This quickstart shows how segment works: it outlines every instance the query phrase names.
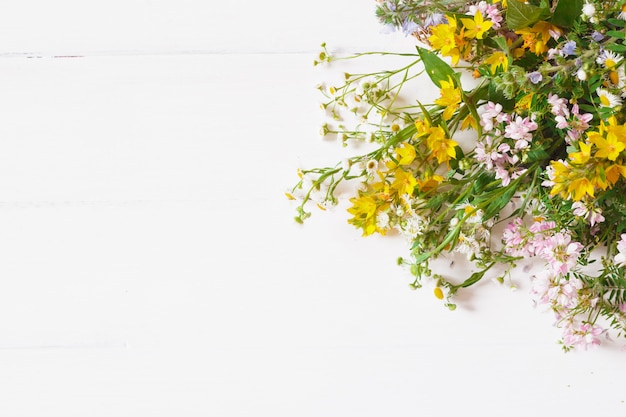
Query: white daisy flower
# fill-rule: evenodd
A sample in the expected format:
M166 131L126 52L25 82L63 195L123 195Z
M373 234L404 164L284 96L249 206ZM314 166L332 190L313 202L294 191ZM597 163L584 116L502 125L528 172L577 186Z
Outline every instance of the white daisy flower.
M378 161L373 159L368 161L367 162L365 165L365 170L370 174L375 174L378 168Z
M603 50L599 55L596 60L597 63L603 66L608 69L612 69L623 60L623 57L611 51Z
M622 99L618 96L609 92L608 90L604 89L598 89L597 91L598 97L599 95L601 105L605 107L611 107L611 108L619 106L622 104Z
M473 235L466 235L465 233L461 233L458 238L457 244L454 250L465 255L469 261L480 253L480 245Z
M459 211L463 211L465 215L470 215L466 220L467 223L481 223L482 221L483 211L468 203L462 203L455 208Z
M625 4L621 6L621 11L618 15L617 18L622 20L626 20L626 4Z
M399 231L407 237L411 239L415 237L424 233L427 223L426 219L419 215L418 214L414 214L398 225Z
M385 212L380 210L376 216L376 225L381 229L388 229L390 225L390 220L389 215Z

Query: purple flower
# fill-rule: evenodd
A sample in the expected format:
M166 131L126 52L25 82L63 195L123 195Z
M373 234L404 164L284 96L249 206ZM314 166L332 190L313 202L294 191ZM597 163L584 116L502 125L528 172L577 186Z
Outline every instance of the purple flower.
M427 27L431 26L435 26L446 22L447 20L444 14L440 13L433 13L426 18L424 22L424 26Z
M603 40L604 39L604 35L603 35L599 32L598 31L594 31L591 36L594 41L599 42Z
M405 35L411 35L419 30L420 26L418 24L411 20L407 18L403 23L402 26L402 30Z
M562 52L563 56L575 55L576 46L576 42L574 41L569 41L567 42L566 42L562 49Z
M537 71L535 71L528 74L529 80L534 84L536 84L542 81L543 78L541 73Z

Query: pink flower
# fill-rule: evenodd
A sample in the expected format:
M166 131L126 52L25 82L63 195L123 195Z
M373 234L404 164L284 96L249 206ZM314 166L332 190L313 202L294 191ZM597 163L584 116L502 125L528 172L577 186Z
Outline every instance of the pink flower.
M558 317L565 317L569 315L571 310L575 308L579 302L578 292L583 286L582 281L574 277L568 277L556 274L553 270L545 269L533 277L531 290L531 294L537 296L536 301L540 304L547 304L556 313Z
M510 184L511 178L510 174L508 170L501 166L496 166L495 169L495 177L496 179L500 179L501 181L502 186L506 186Z
M575 216L584 217L588 214L588 210L584 203L579 201L577 201L572 204L572 211Z
M564 116L560 115L555 117L555 121L557 122L556 127L560 129L565 129L569 127L569 124L567 120Z
M605 218L602 214L601 209L597 208L590 211L588 216L588 220L590 224L592 227L599 223L604 222Z
M556 116L560 116L569 117L570 112L569 111L566 100L562 98L555 94L550 93L548 97L548 102L551 106L551 113Z
M538 303L543 304L550 304L550 298L548 294L554 283L554 276L552 272L546 269L545 269L533 276L531 289L530 293L536 296Z
M531 237L525 227L522 218L515 218L512 222L508 223L502 234L502 241L505 247L505 252L513 256L531 257L535 255L534 245L529 241L529 237Z
M590 209L582 202L577 201L572 204L572 211L575 216L586 218L592 227L599 223L603 222L605 219L600 208L594 208Z
M480 123L484 130L488 132L494 129L494 119L501 115L502 109L502 105L494 103L490 101L484 106L484 111L481 115L481 119Z
M536 221L530 226L529 230L534 233L542 232L556 229L556 223L553 221Z
M582 348L586 350L587 348L600 345L600 339L597 337L605 331L601 327L585 322L581 324L572 324L566 327L565 326L563 341L564 345L569 348L573 347Z
M556 279L557 289L559 289L555 292L553 300L557 308L569 310L575 308L578 303L578 292L583 286L583 282L575 277L571 277L567 278L562 276Z
M572 125L578 130L583 131L589 128L588 122L592 120L593 116L592 114L588 113L583 114L579 114L579 107L577 103L572 106L572 115L574 116L572 119Z
M541 242L544 244L540 255L549 262L548 263L554 272L557 274L565 275L576 265L579 255L583 248L582 244L578 242L572 242L570 235L559 232Z
M529 143L532 139L532 134L530 133L538 128L537 123L532 121L527 117L523 118L518 116L513 120L505 127L505 137L516 140L515 149L519 150L529 148Z
M566 140L570 143L578 139L582 134L585 131L590 127L588 123L593 117L591 113L579 114L579 107L577 103L572 106L572 116L569 120L565 122L567 126L563 127L562 121L565 120L564 116L558 116L554 119L557 121L557 127L562 128L568 127L571 129L568 130Z

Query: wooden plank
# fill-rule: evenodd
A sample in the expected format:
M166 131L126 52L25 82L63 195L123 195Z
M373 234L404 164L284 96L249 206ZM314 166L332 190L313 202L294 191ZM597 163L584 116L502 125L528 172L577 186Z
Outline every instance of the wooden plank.
M385 42L378 35L378 25L373 12L375 3L364 4L362 0L347 0L339 2L328 0L299 4L285 0L275 0L268 2L245 1L234 4L213 0L113 0L98 3L75 0L61 0L53 2L6 2L0 14L0 53L21 53L55 55L108 53L161 53L218 52L231 53L305 51L315 50L321 42L328 41L344 47L370 47Z

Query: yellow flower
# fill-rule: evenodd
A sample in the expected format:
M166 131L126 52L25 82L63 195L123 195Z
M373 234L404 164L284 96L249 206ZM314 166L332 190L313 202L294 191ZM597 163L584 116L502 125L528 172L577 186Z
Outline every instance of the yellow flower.
M459 61L461 53L459 48L463 46L462 39L456 36L457 22L453 16L447 16L448 24L441 24L434 26L431 30L431 34L428 39L431 47L435 50L439 50L442 56L451 57L452 63L455 64Z
M416 157L416 151L413 145L407 142L403 142L400 146L396 148L396 157L398 161L398 164L403 165L409 165L413 162Z
M562 198L568 198L565 185L568 180L569 174L569 166L560 160L554 160L550 162L550 165L553 170L553 180L554 184L552 187L550 194L553 195L561 194Z
M436 189L439 185L444 179L441 175L426 175L424 179L418 179L418 187L420 191L424 192L428 192Z
M626 149L626 145L622 142L618 140L617 136L613 134L608 134L606 138L601 135L597 134L593 134L594 132L589 133L589 139L598 149L595 153L594 157L605 158L611 161L615 161L621 152Z
M560 28L545 21L539 21L529 28L517 30L516 33L522 35L524 42L524 47L530 50L537 55L541 55L549 50L547 45L553 34L554 36L560 36L562 32Z
M491 73L495 75L496 69L500 66L504 72L507 70L509 62L507 55L501 51L497 51L484 60L483 63L490 64Z
M614 184L619 178L619 171L615 172L613 171L616 169L609 167L606 171L603 165L595 165L595 175L591 178L593 186L596 189L606 190L609 186ZM611 178L615 180L615 182L611 182L608 177L607 171L610 170Z
M352 207L348 208L347 211L354 216L347 221L352 225L363 230L363 235L367 236L377 232L384 235L386 230L378 226L377 221L377 215L382 212L388 209L390 197L387 183L379 182L372 185L372 189L367 192L359 191L358 197L351 198Z
M456 19L447 15L448 23L439 24L431 28L431 34L428 39L429 42L433 49L441 51L444 55L449 53L453 49L457 47L455 40L456 24Z
M456 141L447 138L443 129L439 125L435 128L431 129L431 133L426 142L427 147L431 150L432 154L437 160L439 164L446 162L456 157L456 152L455 147L459 145Z
M466 130L472 128L470 129L478 130L478 124L474 118L474 117L470 114L464 118L461 125L461 130Z
M355 226L363 229L363 235L365 236L373 234L376 230L376 213L378 209L378 202L372 195L366 194L361 194L360 196L351 198L350 201L353 205L347 211L355 216L347 221Z
M594 187L590 180L584 177L582 178L578 178L572 181L568 187L568 191L572 197L573 200L578 201L582 200L585 195L589 195L590 197L594 197Z
M399 168L395 170L394 175L395 179L391 185L391 188L395 190L400 195L404 195L406 194L411 195L417 185L417 181L411 172Z
M608 120L609 124L607 125L601 125L607 132L607 136L615 136L616 140L626 143L626 125L618 125L615 116L611 116Z
M440 98L434 101L437 104L446 107L443 113L443 119L448 120L452 117L454 113L458 108L461 101L461 93L460 89L455 87L452 79L448 76L448 81L441 81Z
M613 185L618 181L620 176L626 179L626 166L622 165L614 164L605 169L605 173L606 179Z
M579 147L580 145L580 152L574 152L569 154L569 159L575 164L581 165L585 164L589 161L591 154L591 146L584 142L580 142Z
M472 39L474 38L479 39L483 39L483 34L487 31L493 26L493 22L489 20L485 21L480 11L477 11L473 19L461 18L463 25L467 30L465 33L465 37Z
M534 93L531 92L522 97L522 98L515 103L515 108L518 112L522 112L530 109L530 105L531 105L534 94Z
M417 132L417 137L420 137L429 134L431 128L430 124L428 120L421 120L419 119L414 122Z

